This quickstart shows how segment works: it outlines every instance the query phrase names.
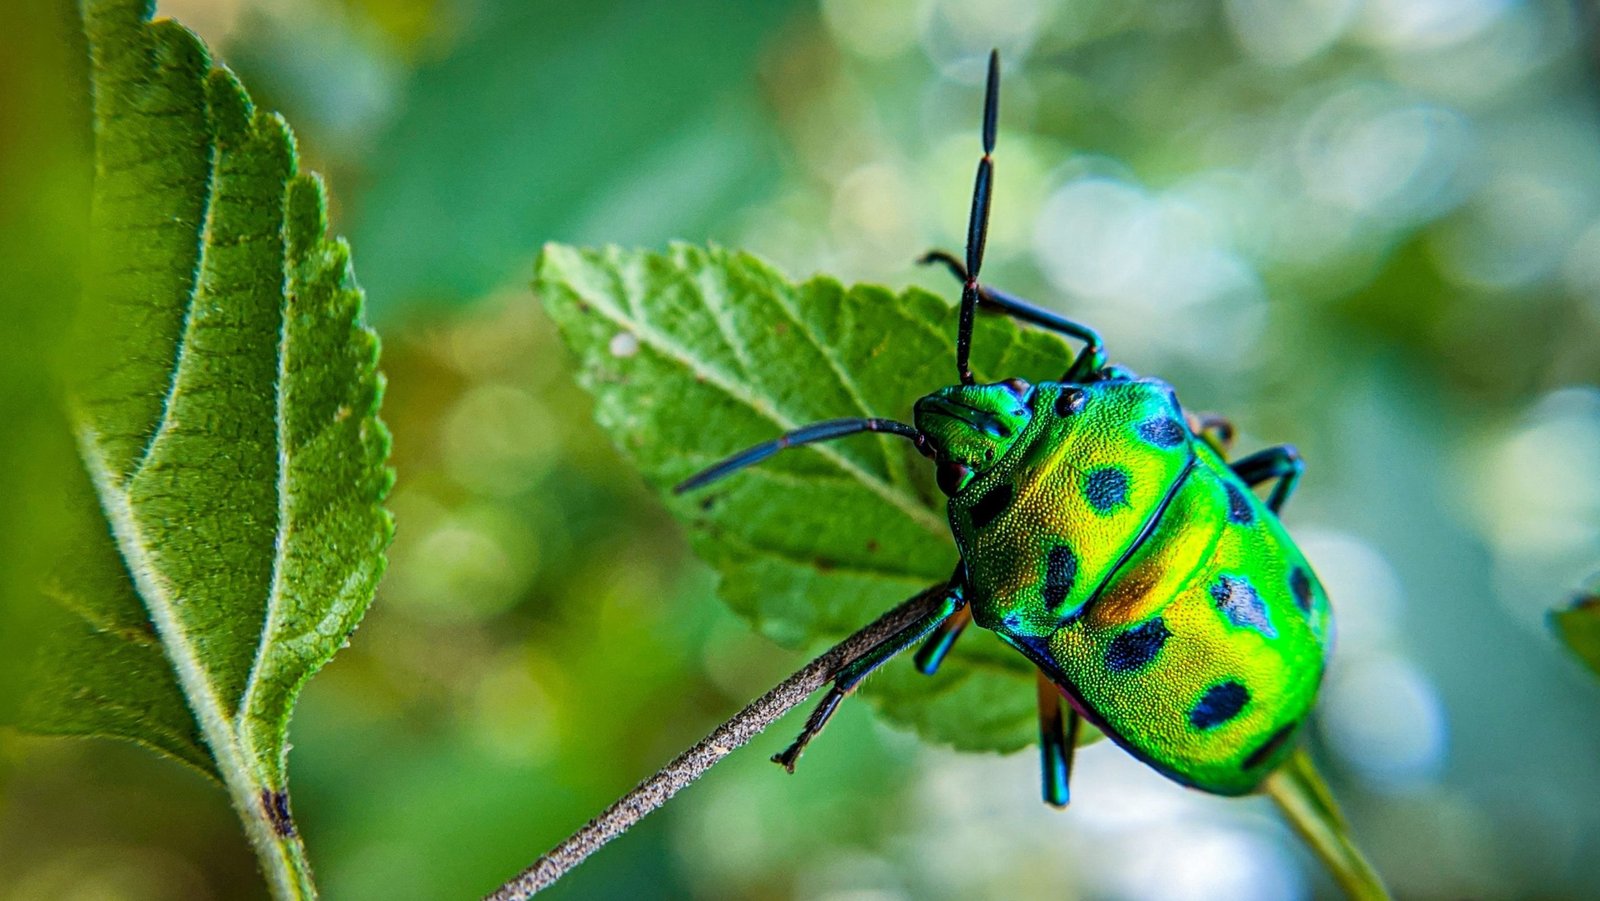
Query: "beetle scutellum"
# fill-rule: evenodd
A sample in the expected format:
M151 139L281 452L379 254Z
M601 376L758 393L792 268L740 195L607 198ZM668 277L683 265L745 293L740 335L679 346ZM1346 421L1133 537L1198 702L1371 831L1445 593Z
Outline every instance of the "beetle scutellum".
M1330 612L1324 589L1276 517L1303 470L1294 448L1282 445L1227 463L1232 430L1223 419L1186 416L1169 384L1111 366L1096 331L978 282L987 231L997 119L998 55L991 53L982 129L983 153L977 172L964 261L937 251L922 260L947 266L962 281L956 359L960 380L917 401L912 425L885 419L841 419L812 424L740 453L684 481L675 490L690 491L789 447L870 431L903 436L934 461L961 559L936 611L887 639L840 673L792 746L773 759L789 768L861 679L921 639L917 667L932 674L969 621L995 632L1037 666L1044 800L1065 805L1078 721L1083 716L1137 757L1180 783L1223 795L1248 793L1283 760L1316 697L1330 635ZM977 384L968 364L974 316L981 305L1084 342L1060 381ZM1274 481L1265 502L1250 489Z

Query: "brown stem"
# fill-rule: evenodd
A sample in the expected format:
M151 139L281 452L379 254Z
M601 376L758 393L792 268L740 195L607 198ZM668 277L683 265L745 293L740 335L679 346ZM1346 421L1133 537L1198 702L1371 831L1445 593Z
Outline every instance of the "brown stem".
M555 883L558 879L694 781L731 752L740 747L833 679L837 672L883 640L932 611L947 588L941 583L918 594L830 649L714 730L705 738L642 783L504 885L486 897L486 901L520 901Z

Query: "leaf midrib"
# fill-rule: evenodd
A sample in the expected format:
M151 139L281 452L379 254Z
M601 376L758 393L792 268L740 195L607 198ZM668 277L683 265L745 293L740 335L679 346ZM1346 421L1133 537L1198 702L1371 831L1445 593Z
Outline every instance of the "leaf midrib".
M630 330L637 337L767 420L783 431L793 430L801 425L762 403L760 399L742 390L718 370L700 365L696 358L661 333L641 322L633 321L619 311L612 311L606 298L597 298L569 282L567 288L618 327ZM917 498L895 486L886 483L857 466L832 448L818 444L811 448L898 509L914 522L933 534L942 535L947 531L945 522Z
M122 559L157 633L224 782L240 811L254 810L257 805L252 768L216 690L176 614L173 590L149 560L148 546L127 493L116 482L100 451L98 432L80 417L75 430L80 456L96 492Z

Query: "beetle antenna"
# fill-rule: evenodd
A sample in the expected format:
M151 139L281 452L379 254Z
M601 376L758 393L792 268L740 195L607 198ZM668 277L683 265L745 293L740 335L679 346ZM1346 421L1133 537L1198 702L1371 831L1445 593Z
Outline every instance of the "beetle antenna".
M874 432L901 436L913 441L919 451L928 453L926 437L914 427L894 420L872 418L827 420L802 427L786 433L773 440L751 447L699 472L675 486L673 490L674 494L682 494L718 480L738 470L760 462L787 448L834 439L863 432Z
M973 323L980 296L978 280L986 242L993 174L993 152L995 147L998 116L999 68L998 50L994 49L989 57L982 131L983 154L977 168L967 236L965 268L956 347L958 371L962 384L973 384L975 380L969 365Z

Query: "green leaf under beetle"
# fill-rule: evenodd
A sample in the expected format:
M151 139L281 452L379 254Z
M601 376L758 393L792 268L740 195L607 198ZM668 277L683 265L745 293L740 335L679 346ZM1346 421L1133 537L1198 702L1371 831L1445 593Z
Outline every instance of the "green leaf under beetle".
M387 432L376 416L382 389L376 337L365 325L345 243L327 236L324 192L317 178L298 172L293 137L281 117L257 111L231 72L214 66L199 39L173 21L149 21L152 5L138 0L89 0L81 5L88 54L94 165L87 272L70 361L69 412L82 470L69 496L76 546L45 587L57 625L36 660L36 679L19 712L20 726L42 733L122 737L159 749L215 775L226 785L279 896L298 897L313 891L287 808L287 725L298 690L347 640L372 598L393 526L381 503L390 485Z
M1573 653L1600 676L1600 576L1591 581L1589 588L1578 595L1569 606L1551 612L1551 623L1557 634Z
M847 288L824 276L795 284L752 255L678 244L664 254L547 245L537 265L536 288L581 363L580 382L595 395L598 419L651 483L662 490L725 455L800 425L830 418L866 416L908 419L914 399L954 380L954 313L951 303L916 288L897 294L869 284ZM957 556L929 464L902 438L864 435L784 454L689 496L668 499L672 509L689 524L693 547L721 574L720 596L766 635L791 648L837 641L892 605L951 574ZM922 677L905 661L887 666L867 684L884 715L933 740L973 750L1013 750L1036 741L1035 693L1031 668L1019 655L982 631L963 640L936 677ZM1073 353L1059 338L987 315L978 321L972 363L980 377L1056 378Z

